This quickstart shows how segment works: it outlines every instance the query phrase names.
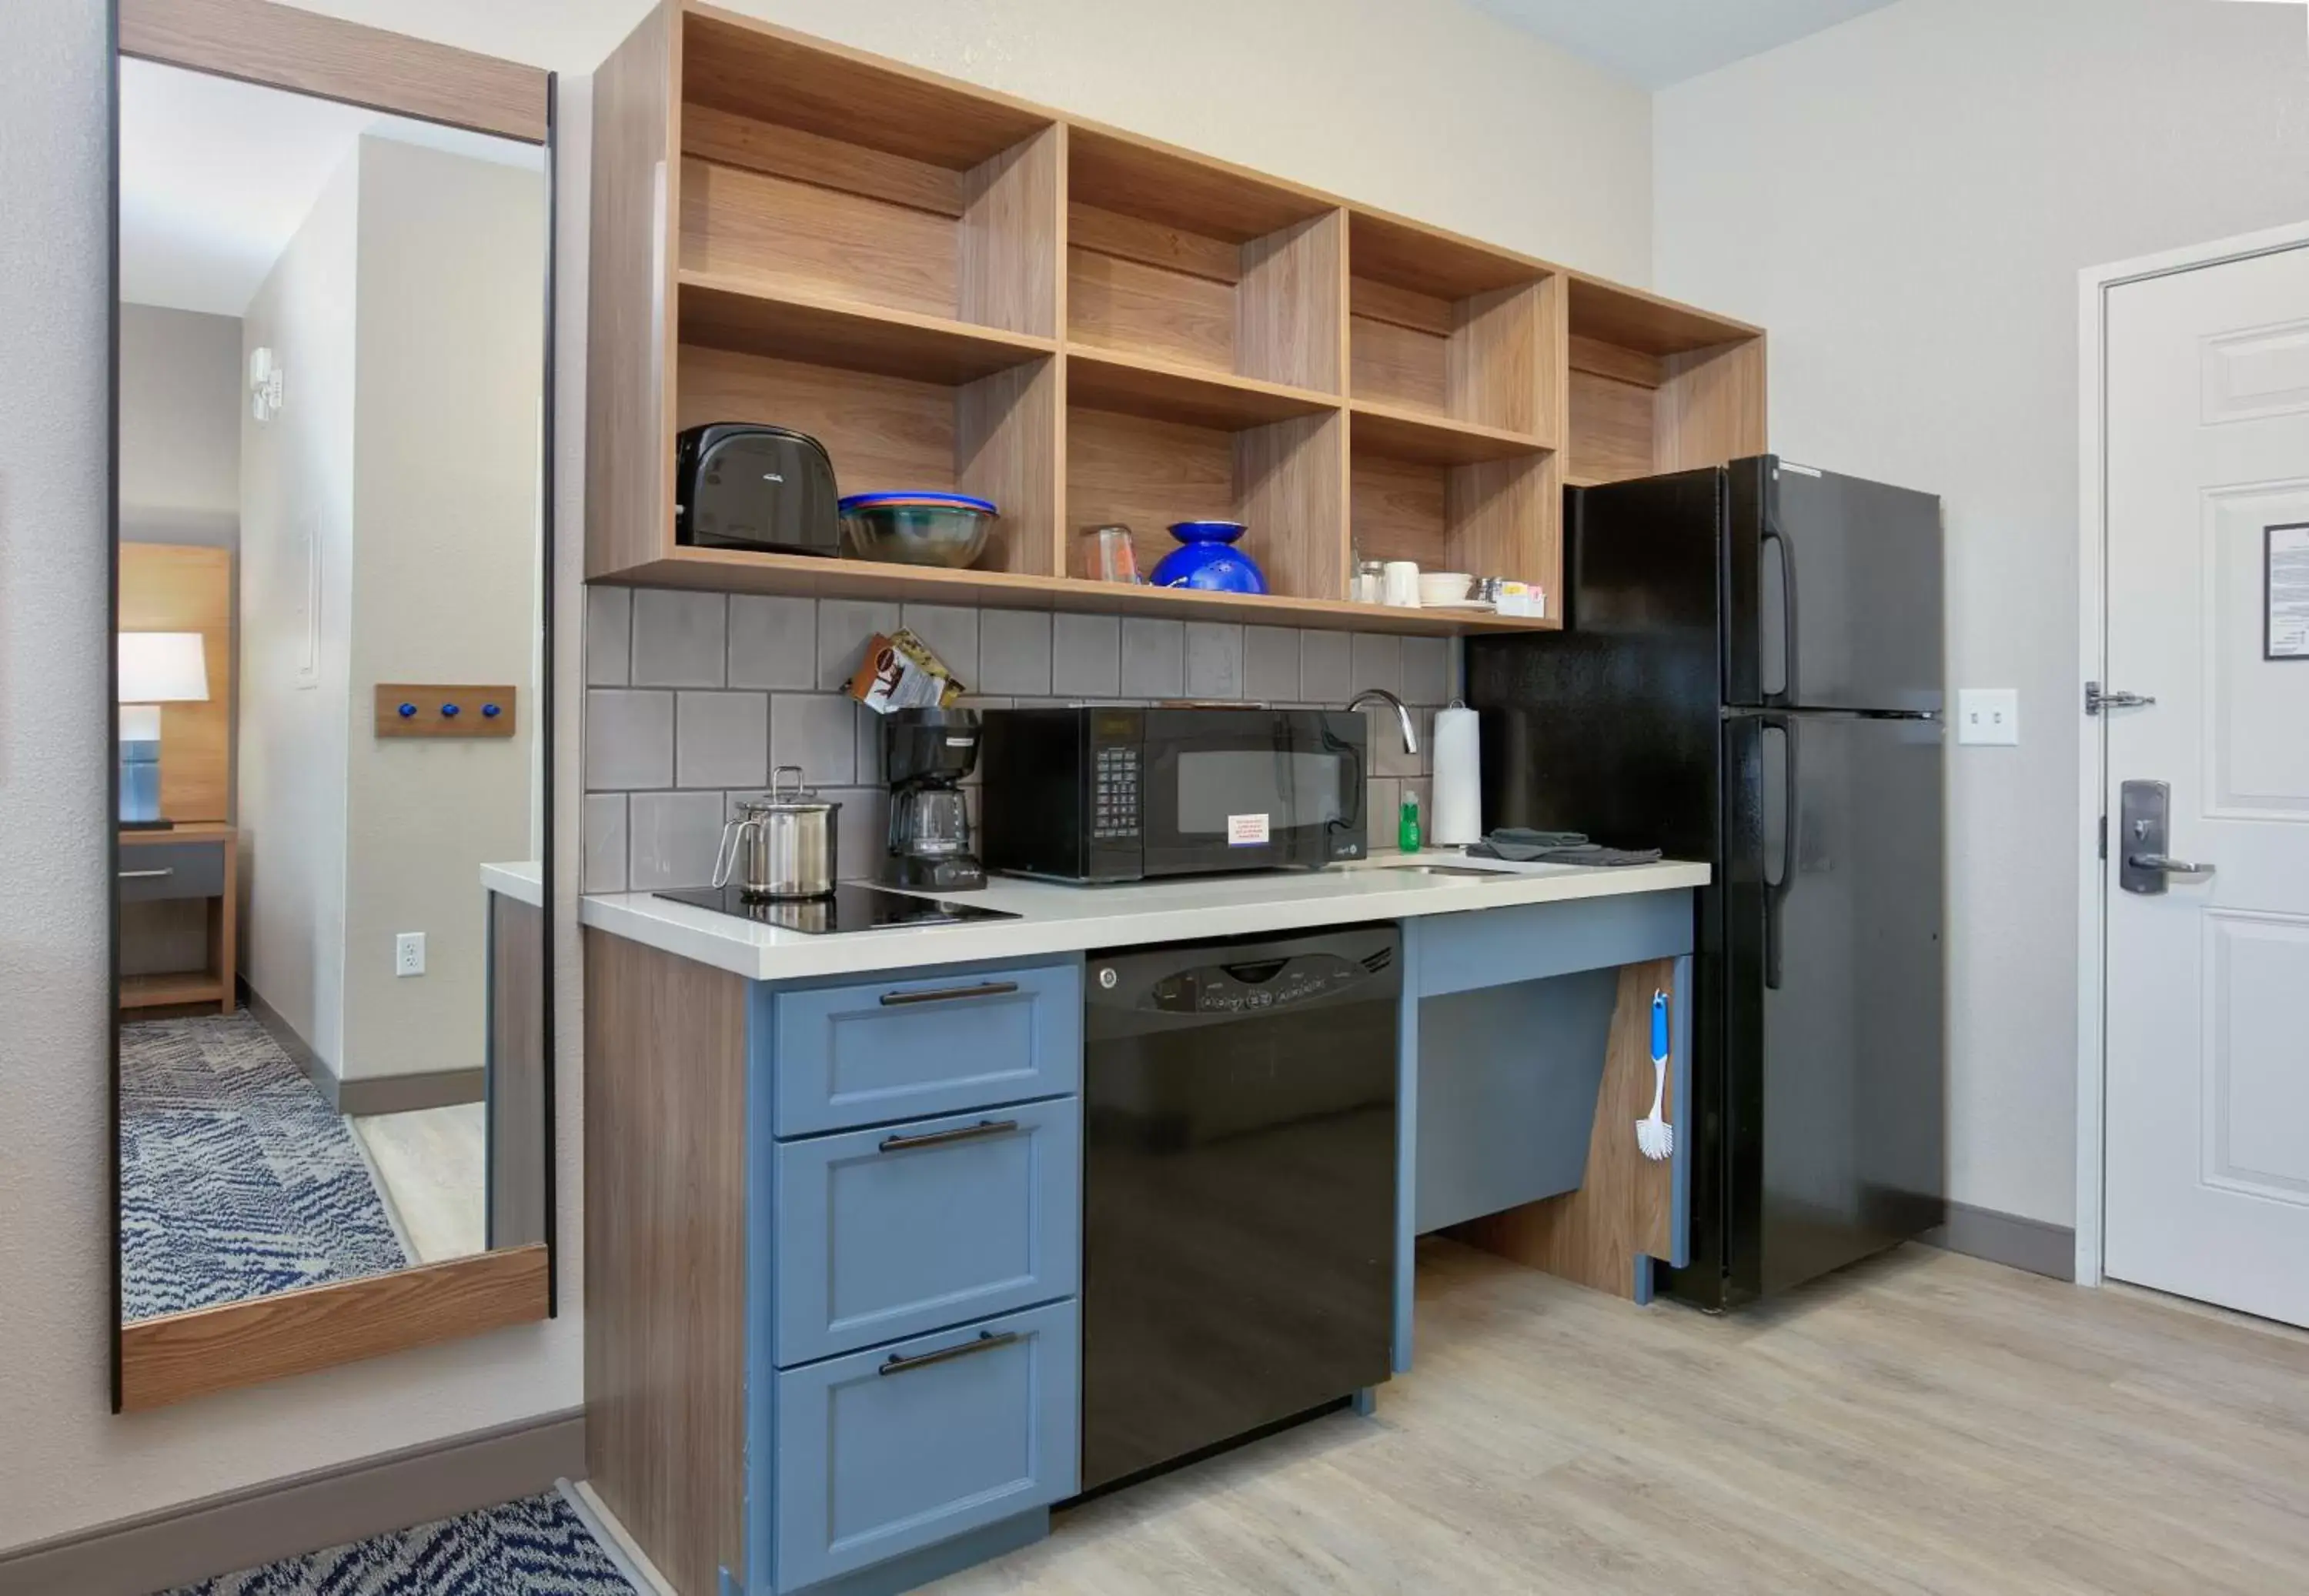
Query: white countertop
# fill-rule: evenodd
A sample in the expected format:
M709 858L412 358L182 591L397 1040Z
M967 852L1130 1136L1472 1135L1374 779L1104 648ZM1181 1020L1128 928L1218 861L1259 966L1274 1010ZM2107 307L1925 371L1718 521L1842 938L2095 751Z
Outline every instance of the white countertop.
M579 909L582 924L754 979L782 980L1179 941L1706 886L1710 877L1707 865L1678 861L1607 868L1465 860L1456 850L1430 850L1415 856L1383 854L1359 864L1312 872L1196 877L1146 884L1087 887L994 877L982 892L947 894L956 901L1017 914L1021 918L821 936L793 932L642 893L585 895ZM1483 878L1425 876L1387 867L1414 862L1480 866L1492 873Z
M480 882L486 890L502 893L534 907L542 907L541 864L537 861L484 864L480 867Z

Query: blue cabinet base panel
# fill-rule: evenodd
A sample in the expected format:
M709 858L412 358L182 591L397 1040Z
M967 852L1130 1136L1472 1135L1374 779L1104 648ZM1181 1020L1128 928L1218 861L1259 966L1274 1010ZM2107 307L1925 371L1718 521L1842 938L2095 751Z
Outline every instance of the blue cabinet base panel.
M1576 1189L1582 1184L1616 995L1617 971L1602 969L1426 999L1422 1005L1417 1056L1418 1104L1414 1228L1419 1235Z
M1045 1507L1010 1517L859 1571L786 1594L790 1596L895 1596L1045 1539L1050 1531L1050 1511Z

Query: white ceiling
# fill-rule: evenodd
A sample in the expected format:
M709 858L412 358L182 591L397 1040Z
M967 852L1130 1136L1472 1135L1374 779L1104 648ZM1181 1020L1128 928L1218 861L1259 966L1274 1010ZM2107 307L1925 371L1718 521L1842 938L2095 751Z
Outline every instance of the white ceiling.
M1888 0L1470 0L1471 4L1647 87L1663 87L1794 40L1891 3Z
M533 147L142 61L123 60L120 89L120 295L126 301L238 317L328 181L365 132L542 171L542 154Z

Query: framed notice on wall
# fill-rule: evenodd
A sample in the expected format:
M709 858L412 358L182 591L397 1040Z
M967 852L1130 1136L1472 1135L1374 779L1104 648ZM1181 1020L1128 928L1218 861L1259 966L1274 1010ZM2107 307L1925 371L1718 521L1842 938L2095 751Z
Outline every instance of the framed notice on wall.
M2272 524L2264 528L2264 659L2271 660L2309 660L2309 523Z

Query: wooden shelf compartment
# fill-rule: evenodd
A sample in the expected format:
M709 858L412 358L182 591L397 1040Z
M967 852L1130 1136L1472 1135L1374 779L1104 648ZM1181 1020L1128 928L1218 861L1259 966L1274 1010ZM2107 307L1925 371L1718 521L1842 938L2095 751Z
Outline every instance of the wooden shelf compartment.
M718 420L766 421L806 432L827 448L842 493L918 489L956 491L991 499L1002 515L981 562L990 569L1048 576L1062 570L1059 541L1059 373L1052 355L1017 363L968 380L945 381L788 359L724 348L684 344L675 356L674 427L679 429ZM669 522L658 551L673 549Z
M1567 355L1569 398L1568 470L1581 482L1609 481L1710 465L1766 450L1764 340L1760 330L1635 290L1576 278L1570 283Z
M736 288L883 308L1042 338L1057 337L1059 211L1066 133L1050 114L705 7L683 9L674 68L680 89L674 113L679 154L675 236L679 268Z
M1344 212L1328 197L1120 133L1075 125L1068 129L1067 338L1070 346L1336 395L1344 393Z
M1058 347L1054 340L782 289L685 270L677 284L677 321L680 343L923 381L964 383L1051 355Z
M1458 462L1436 455L1421 435L1405 436L1358 411L1350 416L1350 482L1351 534L1355 556L1366 559L1415 561L1423 571L1464 571L1474 576L1505 576L1539 584L1553 608L1561 591L1561 487L1556 453L1535 449Z
M222 1003L228 996L222 978L215 972L196 971L122 976L120 982L119 1005L124 1009Z
M624 585L689 588L705 591L1009 608L1423 635L1454 635L1554 629L1558 621L1394 608L1278 594L1241 595L1105 583L1068 577L1033 576L993 570L947 570L855 560L677 548L662 558L620 571L610 581Z
M1238 547L1259 565L1274 594L1343 602L1348 586L1344 417L1336 410L1302 414L1250 425L1203 425L1129 409L1105 408L1095 394L1070 387L1066 427L1066 514L1069 531L1067 571L1076 578L1089 579L1092 550L1082 530L1102 524L1129 524L1142 575L1178 545L1166 530L1176 522L1201 519L1236 519L1249 527Z
M1402 415L1423 415L1522 437L1526 447L1553 447L1561 435L1563 400L1560 384L1565 287L1561 276L1522 258L1406 221L1357 209L1349 223L1351 396Z

